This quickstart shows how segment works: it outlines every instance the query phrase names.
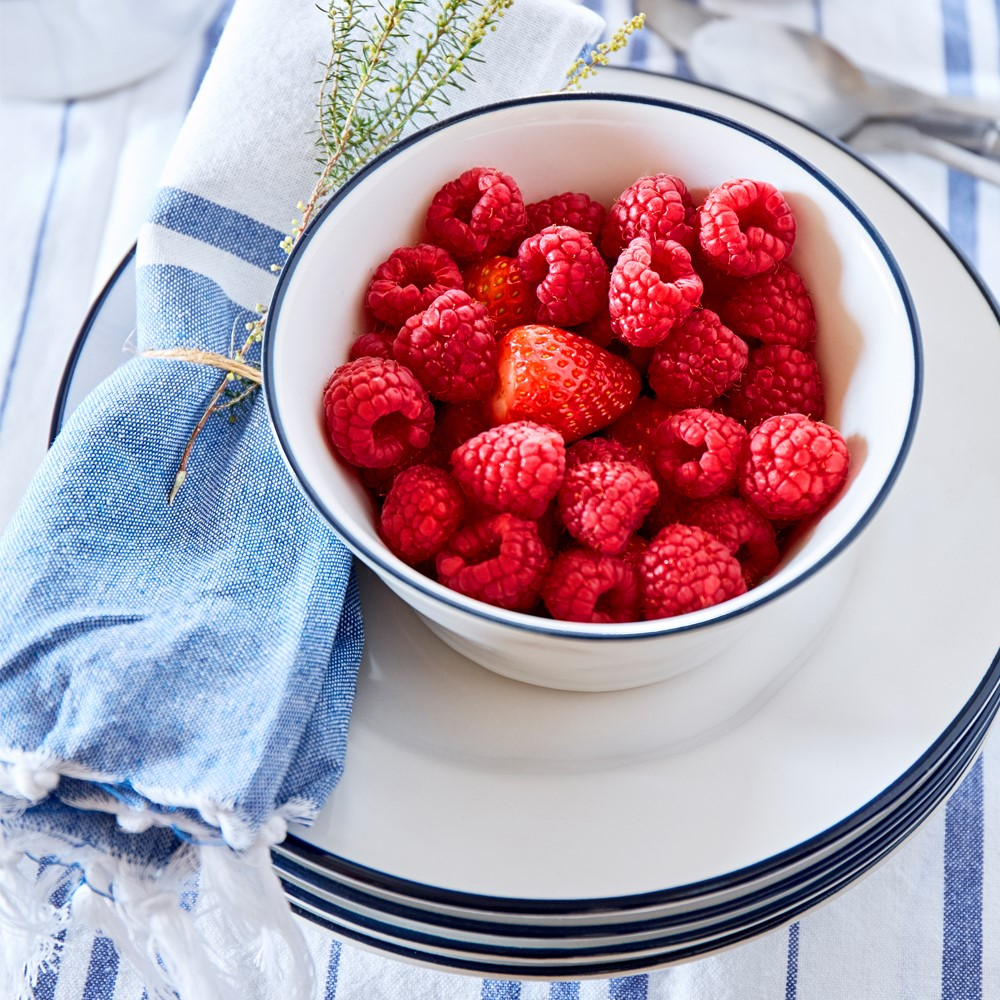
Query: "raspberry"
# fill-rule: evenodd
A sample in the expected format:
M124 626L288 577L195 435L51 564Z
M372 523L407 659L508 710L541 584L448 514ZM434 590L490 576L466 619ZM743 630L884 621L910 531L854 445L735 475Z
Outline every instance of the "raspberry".
M736 421L718 412L702 408L694 408L681 411L662 423L655 433L655 465L669 487L686 497L701 498L720 493L733 485L747 437L746 429Z
M493 256L469 265L463 271L465 288L471 297L481 302L486 306L498 332L534 321L538 304L532 288L523 282L516 265L516 258L505 256Z
M609 310L613 329L621 340L633 346L650 347L662 341L673 327L688 315L699 301L703 284L692 267L690 253L680 244L673 241L653 241L641 236L635 238L621 254L611 273L609 295Z
M746 585L739 562L724 544L703 529L694 526L675 524L664 527L650 543L643 560L640 577L644 613L647 619L671 617L713 606L744 593Z
M590 340L600 347L613 350L615 334L612 328L606 300L599 311L592 318L581 324L576 325L572 331Z
M377 497L383 497L387 494L396 478L402 471L414 465L429 465L437 467L445 467L447 463L446 457L434 443L432 434L432 441L427 447L408 453L399 461L390 466L378 468L356 467L358 478L368 491Z
M772 520L796 520L817 512L829 503L846 481L850 457L844 439L835 428L799 413L791 413L767 418L750 435L738 482L740 493L766 517Z
M623 559L581 549L571 549L563 552L553 560L541 589L541 597L553 618L566 621L605 623L629 622L639 620L640 612L638 573L635 567Z
M363 334L355 339L351 346L348 358L352 361L364 357L374 357L386 359L394 359L392 344L396 334L395 330L379 330Z
M535 286L535 295L539 304L537 315L540 322L563 327L573 326L593 318L606 303L609 275L607 265L588 235L570 226L549 226L525 240L520 246L517 257L519 271L523 281Z
M616 440L603 437L579 439L566 449L566 472L584 463L605 461L632 462L642 466L646 464L638 449Z
M736 283L732 286L720 308L722 321L740 336L759 340L765 343L787 344L804 350L811 350L816 337L816 319L812 299L800 275L787 264L780 264L773 270Z
M426 216L426 229L431 239L453 255L456 260L467 261L503 253L516 235L526 227L527 218L523 197L514 179L499 170L483 167L474 167L443 186L433 197Z
M759 347L750 352L747 366L741 379L729 394L726 405L727 413L751 429L768 417L790 412L800 412L814 419L823 419L825 408L825 396L820 372L814 356L797 348L781 344L772 344Z
M607 555L615 555L621 552L634 532L640 527L658 497L658 488L649 471L629 462L615 461L593 461L579 464L567 471L557 496L558 509L565 529L583 545Z
M453 473L468 496L492 509L534 519L540 517L561 486L565 469L565 448L562 436L552 428L527 421L517 421L489 429L459 446L452 454Z
M428 395L412 372L395 361L366 357L342 365L333 372L325 387L323 401L327 431L331 442L344 459L356 467L379 468L392 466L429 443L434 421L434 410Z
M377 269L365 295L365 304L377 319L390 326L398 328L412 315L424 309L436 298L447 290L462 287L462 276L458 266L445 250L427 243L412 247L402 247L395 250Z
M485 306L460 289L453 289L436 298L426 309L407 320L394 341L393 350L397 360L411 369L433 398L448 402L459 402L481 398L491 391L496 380L497 354L494 326Z
M680 520L687 524L702 528L723 542L739 560L748 589L758 584L774 569L779 559L779 551L773 525L743 499L735 496L721 496L691 502Z
M714 312L705 308L696 310L656 346L647 371L649 383L657 398L678 408L706 406L736 383L747 363L748 349L746 343L725 326Z
M392 552L409 565L416 565L435 555L458 528L464 513L464 498L456 481L446 470L427 465L419 464L405 469L397 475L385 499L380 516L380 529L382 537Z
M566 192L526 205L528 235L541 232L544 228L555 225L571 227L585 233L596 243L604 225L606 210L604 206L583 193Z
M651 467L655 467L655 433L660 424L676 412L676 408L649 397L643 396L638 399L630 410L607 428L605 433L608 438L635 449Z
M491 426L481 400L453 404L447 403L439 404L436 409L435 424L432 441L445 457L450 457L454 449L469 439L486 430Z
M748 179L734 179L721 184L708 194L699 212L699 241L704 254L713 265L731 274L747 277L770 270L790 254L794 244L796 229L795 219L784 196L772 184Z
M528 610L533 606L548 567L550 557L534 523L508 514L499 514L461 529L455 533L436 557L436 569L439 582L453 590L493 605L513 610Z
M668 525L679 522L686 523L686 513L693 504L708 501L696 501L677 492L661 481L658 500L647 517L642 529L647 536L651 537Z
M621 193L609 210L601 235L601 250L607 258L614 260L636 236L644 236L652 240L669 240L678 242L690 249L694 242L694 210L691 197L683 181L672 175L659 174L640 177Z

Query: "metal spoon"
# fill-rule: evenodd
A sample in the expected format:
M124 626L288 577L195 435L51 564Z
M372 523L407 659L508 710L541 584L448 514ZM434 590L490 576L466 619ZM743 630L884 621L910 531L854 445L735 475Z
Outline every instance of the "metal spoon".
M676 49L685 53L696 78L750 96L846 139L867 123L877 119L905 119L908 125L986 157L1000 158L1000 101L931 95L862 71L842 53L820 37L774 23L746 18L721 18L682 0L651 0L646 23Z

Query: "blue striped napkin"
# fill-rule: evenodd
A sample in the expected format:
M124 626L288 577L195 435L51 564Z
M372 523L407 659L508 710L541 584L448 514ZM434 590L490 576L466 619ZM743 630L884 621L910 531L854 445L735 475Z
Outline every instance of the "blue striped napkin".
M171 506L166 501L185 444L220 379L218 370L137 355L90 395L65 425L0 542L0 996L29 996L56 977L65 932L83 925L103 932L152 992L195 1000L246 996L251 982L265 983L283 998L313 995L307 949L270 866L269 847L284 837L288 822L310 822L340 777L364 632L350 554L309 508L281 461L261 400L242 408L234 424L213 417L197 439L186 484ZM174 151L137 249L138 352L191 346L227 355L271 290L289 220L313 186L315 79L330 46L327 19L309 3L291 7L278 0L239 0ZM601 31L597 16L557 0L523 0L484 44L484 71L450 105L456 113L484 101L557 88L574 57Z

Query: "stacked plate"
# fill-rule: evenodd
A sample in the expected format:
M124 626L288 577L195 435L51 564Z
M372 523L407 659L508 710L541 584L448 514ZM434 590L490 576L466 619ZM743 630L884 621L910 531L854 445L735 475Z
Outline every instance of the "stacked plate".
M368 639L349 740L346 772L327 807L310 828L295 829L272 857L294 908L341 937L413 961L491 976L577 978L659 967L723 949L793 919L854 883L892 853L939 806L976 756L1000 704L1000 573L1000 519L988 516L1000 494L1000 457L988 431L1000 423L995 383L1000 367L1000 312L977 277L939 230L892 185L840 145L768 109L696 84L621 70L604 70L598 85L707 108L770 134L834 178L880 229L911 289L924 339L926 380L920 421L907 465L883 511L866 532L857 575L828 632L796 664L755 687L741 667L754 652L738 645L730 655L661 685L603 695L537 689L491 674L448 649L372 576L362 572ZM115 363L135 317L131 258L125 262L90 315L68 365L53 427ZM960 434L951 423L957 403L964 416Z

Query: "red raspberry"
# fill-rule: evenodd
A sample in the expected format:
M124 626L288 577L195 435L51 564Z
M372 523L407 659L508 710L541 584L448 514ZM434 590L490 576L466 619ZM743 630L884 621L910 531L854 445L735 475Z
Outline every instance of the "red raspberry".
M747 437L747 430L736 421L718 412L702 408L693 408L681 411L662 423L655 433L656 446L655 465L669 487L684 496L698 498L719 494L734 484Z
M632 462L643 466L647 464L640 454L638 449L619 441L603 437L579 439L568 447L566 453L566 472L587 462Z
M522 280L535 287L535 295L539 303L537 315L540 322L563 327L573 326L593 318L606 303L609 276L607 265L588 235L570 226L549 226L525 240L520 246L517 257L519 270Z
M571 227L585 233L596 243L604 224L606 210L604 206L583 193L565 192L527 205L527 235L541 232L544 228L555 225Z
M607 301L606 300L596 315L587 321L574 327L573 332L590 340L602 348L613 350L615 334L611 324Z
M723 183L708 194L699 212L699 241L704 254L713 265L731 274L747 277L768 271L789 256L794 245L796 229L795 219L784 196L772 184L748 179L735 179Z
M694 526L675 524L664 528L651 541L644 557L640 576L644 612L647 619L665 618L700 610L715 605L744 593L747 589L739 562L724 544L703 529Z
M691 502L680 519L687 524L702 528L723 542L740 562L748 588L758 585L774 568L779 561L779 551L773 525L743 499L735 496L721 496Z
M477 400L459 403L445 403L437 405L432 443L449 459L454 449L469 439L486 430L491 426L483 402Z
M644 534L651 537L668 525L676 523L686 523L686 512L693 504L706 501L696 501L677 492L661 481L658 500L647 517L642 529Z
M463 270L465 288L470 296L484 304L493 320L498 333L515 326L532 322L536 316L538 304L532 288L524 283L517 268L516 258L505 256L493 256L469 265Z
M516 421L489 429L459 446L452 455L453 472L466 494L473 499L495 510L512 513L520 517L534 519L540 517L559 489L565 472L565 448L562 436L552 428L527 421Z
M608 427L605 433L608 438L636 449L650 467L655 467L655 433L660 424L676 412L676 408L649 397L644 396L637 399L632 409Z
M360 483L373 495L383 497L387 494L396 478L404 470L414 465L429 465L437 467L447 467L447 453L443 453L434 443L432 434L432 442L426 447L407 454L398 462L388 467L376 468L357 467L356 469Z
M541 589L541 597L553 618L566 621L602 623L616 623L640 620L640 595L637 568L623 559L581 549L571 549L563 552L553 560Z
M583 545L607 555L615 555L623 551L630 537L642 524L657 498L658 488L649 471L636 464L619 461L595 461L582 463L567 471L557 496L559 513L565 529Z
M827 505L842 487L848 474L849 458L846 442L835 428L799 413L791 413L767 418L751 433L739 476L739 488L742 495L770 520L795 520L813 514Z
M427 465L419 464L405 469L397 475L385 499L380 516L380 532L389 549L409 565L416 565L434 556L457 529L461 523L465 507L463 494L456 481L446 470Z
M493 605L513 610L528 610L535 604L539 590L549 565L550 557L535 524L508 514L498 514L457 531L435 558L438 581L453 590Z
M427 446L433 429L434 410L426 391L411 371L395 361L365 357L338 367L327 382L323 401L327 431L332 444L350 464L368 468L384 468L399 463L408 455Z
M681 178L665 174L642 176L622 192L610 208L601 236L601 250L608 259L614 260L635 237L643 236L653 240L669 240L677 242L690 249L694 242L694 209L690 193Z
M436 298L425 310L409 318L394 341L393 350L397 360L411 369L433 398L448 402L459 402L482 398L492 390L496 379L498 349L496 344L494 326L485 306L460 289L453 289Z
M350 348L348 359L352 361L364 357L374 357L386 359L394 359L392 345L396 335L396 330L379 330L363 334L355 339Z
M634 239L621 254L611 273L609 295L609 310L613 329L621 340L633 346L650 347L662 341L674 326L685 318L699 302L703 285L692 266L690 253L680 244L673 241L652 241L641 236Z
M744 341L723 325L718 316L709 309L697 309L655 347L647 372L649 383L657 398L678 408L706 406L736 383L747 363L749 349Z
M729 394L726 405L727 413L751 429L768 417L790 412L801 412L814 419L823 419L825 408L825 396L819 368L814 355L781 343L760 346L750 352L747 366L741 379Z
M377 319L390 326L398 328L412 315L424 309L436 298L447 290L462 287L462 276L458 266L445 250L428 244L397 248L377 269L365 295L365 304Z
M740 336L759 340L765 343L787 344L804 350L812 350L816 334L816 319L812 299L800 275L786 264L780 264L773 270L733 284L720 307L720 314L724 323Z
M503 253L515 236L525 228L527 219L523 197L513 178L499 170L483 167L474 167L443 186L433 197L426 216L426 228L431 240L447 250L459 261L467 261Z

